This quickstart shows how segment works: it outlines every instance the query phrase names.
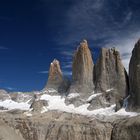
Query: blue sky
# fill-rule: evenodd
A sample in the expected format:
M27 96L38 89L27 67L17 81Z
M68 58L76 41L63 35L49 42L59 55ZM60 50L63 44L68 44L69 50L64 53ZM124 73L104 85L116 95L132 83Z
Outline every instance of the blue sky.
M0 73L0 88L18 91L24 91L41 90L47 81L49 66L51 61L55 58L60 60L61 66L65 75L71 75L71 69L72 55L77 46L82 39L87 39L90 47L93 52L94 62L97 58L100 47L116 47L120 50L124 65L128 70L128 64L134 44L140 36L140 27L139 29L140 21L140 0L82 0L26 0L1 0L0 3L0 66L1 64Z

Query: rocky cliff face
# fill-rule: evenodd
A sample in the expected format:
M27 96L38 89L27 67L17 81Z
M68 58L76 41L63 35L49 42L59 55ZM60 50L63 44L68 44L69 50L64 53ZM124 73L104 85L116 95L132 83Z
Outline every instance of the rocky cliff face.
M84 116L67 113L61 112L51 111L50 113L50 111L46 113L42 115L43 114L34 114L34 116L30 117L28 117L23 114L13 114L12 112L6 113L5 112L1 113L0 118L0 127L1 129L0 134L0 138L3 140L139 140L140 136L139 129L140 131L140 116L129 118L122 118L116 120L104 121L99 120L95 118L92 118Z
M105 93L103 96L103 100L105 100L107 102L112 104L116 102L117 106L116 110L120 109L121 108L123 104L123 100L128 94L129 88L128 90L129 85L128 76L124 67L121 61L120 55L118 51L114 48L109 49L107 48L102 48L100 54L99 58L95 66L95 74L94 72L95 78L95 91L97 92L101 92ZM102 101L101 99L100 101Z
M102 48L100 54L99 58L95 66L95 83L96 91L99 92L105 92L110 89L115 90L121 95L119 96L125 97L128 93L128 76L124 67L121 61L120 55L118 51L114 48L109 49L107 48Z
M83 116L77 115L61 112L50 112L43 114L44 115L39 114L32 117L28 117L28 118L23 115L22 116L18 115L16 115L12 116L11 114L7 115L8 114L3 114L0 118L0 119L5 125L5 126L9 127L14 131L13 135L20 137L25 140L109 140L111 139L112 125L109 123L102 123L95 119L91 119ZM14 139L17 140L21 140L19 139ZM11 139L6 139L9 140Z
M130 92L131 96L129 102L129 108L134 109L135 107L135 109L140 111L139 106L140 108L140 39L135 45L135 46L132 52L132 56L130 61L129 70L129 74L130 88Z
M112 136L111 140L139 140L140 138L140 132L139 134L140 126L140 116L135 117L131 118L116 120L118 121L113 122L113 127Z
M44 88L47 89L52 88L56 90L61 93L62 93L66 92L69 86L69 81L65 78L64 77L60 67L60 64L58 60L54 59L52 63L50 64L49 75L46 87Z
M91 53L88 47L88 44L86 40L84 40L84 41L80 43L80 45L76 51L73 58L72 73L72 78L73 82L71 88L70 87L70 92L87 93L92 92L94 88L93 81L93 62Z

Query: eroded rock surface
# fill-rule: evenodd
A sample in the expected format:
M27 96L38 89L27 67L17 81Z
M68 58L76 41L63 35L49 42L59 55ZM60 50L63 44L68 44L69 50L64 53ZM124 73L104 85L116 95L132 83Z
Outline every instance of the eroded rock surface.
M3 140L139 140L140 136L139 129L140 131L140 116L123 118L118 118L114 119L109 117L108 121L99 120L96 118L92 117L92 118L80 115L73 114L69 113L53 111L48 111L48 112L41 114L37 114L29 117L21 113L17 114L13 114L6 112L1 113L0 118L0 126L1 130L0 134L0 138L3 138Z
M118 121L114 122L113 127L112 136L111 140L139 140L140 138L140 116L138 116L136 117L131 118L116 120Z
M91 119L87 117L83 116L77 115L61 112L49 112L42 115L41 114L39 115L28 118L23 116L22 117L9 115L8 118L6 114L3 114L3 116L0 116L0 119L4 120L4 121L7 125L9 127L13 128L14 132L16 130L20 133L21 133L23 138L26 140L109 140L111 139L112 125L109 123L102 123L95 119Z
M39 112L41 111L43 107L47 107L48 106L48 102L45 100L34 100L30 107L32 110L32 111Z
M110 49L106 48L102 48L100 54L99 58L95 66L95 77L96 89L97 91L101 91L105 92L109 89L112 89L117 90L120 95L120 96L125 97L128 93L128 77L125 69L121 61L120 55L118 51L114 48Z
M106 93L107 90L111 90L112 94L112 100L114 100L115 98L116 102L117 102L123 99L128 96L129 85L128 76L124 67L121 61L120 55L118 51L114 48L110 49L106 48L102 48L101 51L99 58L95 66L95 74L94 72L95 78L95 88L96 92L101 92Z
M92 92L94 88L93 79L93 66L94 66L91 53L88 47L88 44L86 40L84 40L84 41L80 43L80 45L77 49L75 53L73 58L72 73L72 78L73 82L70 88L70 93L76 93L74 92L81 93L85 93L85 97L87 92L88 93Z
M50 64L49 75L46 87L45 86L44 90L47 89L54 89L61 93L65 93L68 89L70 84L69 80L64 77L60 67L60 64L58 60L54 59L52 63Z
M130 92L131 96L129 102L129 108L135 110L140 111L139 107L140 109L140 39L135 45L135 46L132 52L132 56L130 61L129 70L129 74L130 88Z

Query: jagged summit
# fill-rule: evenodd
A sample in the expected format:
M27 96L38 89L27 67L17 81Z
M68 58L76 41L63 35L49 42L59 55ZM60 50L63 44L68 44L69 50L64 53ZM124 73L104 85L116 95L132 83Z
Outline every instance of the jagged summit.
M49 72L49 75L47 85L47 87L54 86L51 88L54 88L55 86L55 88L61 83L63 79L63 75L61 70L59 61L56 59L54 59L52 63L51 61Z
M80 42L80 47L83 48L88 48L88 43L86 39L84 39L84 40Z
M86 40L83 40L80 44L78 48L75 52L73 59L72 70L72 85L70 89L70 92L76 92L87 93L93 91L94 87L93 82L93 66L94 66L91 53L89 49L88 44Z
M50 89L48 88L54 89L59 92L66 92L67 89L69 84L68 85L68 80L65 78L64 77L60 66L60 62L56 59L54 59L53 62L51 62L50 66L48 79L47 84L44 89Z
M115 98L113 99L116 103L116 100L123 100L128 94L128 76L124 67L122 63L119 51L115 48L107 49L109 48L101 48L101 50L99 58L95 66L95 74L94 72L95 78L95 88L96 92L105 92L109 89L112 89L112 94L110 98Z

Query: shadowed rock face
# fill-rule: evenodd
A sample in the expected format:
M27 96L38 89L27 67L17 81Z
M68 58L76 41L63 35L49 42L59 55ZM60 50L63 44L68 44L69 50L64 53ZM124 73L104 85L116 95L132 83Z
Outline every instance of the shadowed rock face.
M65 78L64 77L60 67L60 64L58 60L54 59L52 63L50 64L49 75L47 84L45 88L46 89L52 88L58 91L59 92L66 92L68 88L69 84L69 81Z
M91 53L88 47L88 45L86 40L84 40L80 45L76 51L73 58L72 73L72 78L73 82L71 88L70 87L70 92L76 92L87 93L93 91L94 86L93 83L93 62Z
M6 128L10 126L11 129L13 129L13 136L16 135L23 137L24 140L110 140L111 138L112 127L110 123L104 122L104 123L97 121L99 120L89 118L84 116L76 115L68 113L60 112L52 111L54 112L48 112L42 115L41 114L37 114L33 116L28 118L23 115L19 116L8 114L3 114L3 116L0 116L0 121L2 121L6 126L4 129L3 127L4 130L9 132L10 134L10 131ZM9 139L3 139L6 140L11 140ZM20 139L14 139L17 140L22 140ZM2 136L0 132L0 137ZM0 127L1 129L1 125L0 123ZM18 134L15 133L18 132Z
M129 74L130 88L131 100L130 98L131 102L130 100L130 106L134 107L138 107L139 109L140 105L140 39L135 45L135 46L132 52L132 56L130 61L129 70Z
M140 132L139 134L140 126L140 116L136 116L138 117L134 117L125 119L116 120L118 121L114 122L113 126L114 126L113 128L111 140L139 140L140 138Z
M128 93L128 77L125 69L121 61L120 55L118 51L114 48L111 49L103 48L102 47L101 52L99 58L95 66L95 81L96 91L101 92L105 92L109 89L111 89L115 91L115 92L119 94L118 96L125 97Z

